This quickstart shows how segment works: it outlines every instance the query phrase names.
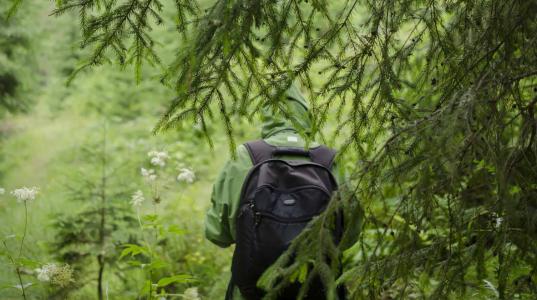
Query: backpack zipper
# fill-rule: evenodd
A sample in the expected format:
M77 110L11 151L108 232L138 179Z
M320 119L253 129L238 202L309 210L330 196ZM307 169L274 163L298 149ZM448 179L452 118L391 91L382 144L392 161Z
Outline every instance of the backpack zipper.
M280 217L272 214L258 211L254 211L255 213L255 224L256 228L260 223L262 219L262 218L266 218L274 220L281 223L291 224L298 223L302 223L312 220L315 215L305 216L305 217L289 219Z
M283 189L277 188L269 184L266 184L259 186L254 190L254 194L255 193L264 188L268 188L274 191L276 191L282 193L292 193L300 191L306 189L315 189L323 192L326 196L331 197L331 196L330 192L326 189L318 185L313 185L311 184L307 185L303 185L296 187L287 189Z
M261 222L262 218L266 218L271 219L277 221L281 223L293 224L294 223L303 223L307 221L309 221L318 214L306 216L299 218L288 219L274 215L274 214L258 211L255 208L255 203L251 200L248 205L248 209L252 212L254 220L254 226L257 228ZM242 213L238 216L242 215Z
M255 203L252 198L252 200L250 200L249 205L248 205L253 214L254 218L254 226L257 227L258 227L261 217L261 216L260 212L256 211L255 207Z
M282 223L292 224L293 223L302 223L311 220L316 214L299 218L289 219L283 218L270 213L263 212L257 211L255 207L255 202L253 198L249 202L248 206L252 213L254 217L254 227L258 227L261 221L262 217L266 217ZM292 189L285 192L294 192L298 190L304 189L311 188L317 189L329 195L325 190L317 186L311 185L301 187ZM257 188L268 187L274 190L281 191L269 185L265 185Z

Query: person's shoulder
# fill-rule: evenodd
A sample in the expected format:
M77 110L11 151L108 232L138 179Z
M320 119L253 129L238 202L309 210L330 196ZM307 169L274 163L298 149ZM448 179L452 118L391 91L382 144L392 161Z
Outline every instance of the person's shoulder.
M241 159L245 160L248 159L249 161L250 157L249 152L247 149L245 144L242 144L238 146L236 150L236 156Z
M314 148L320 146L321 144L314 140L306 138L294 131L282 131L263 140L270 145L278 147L295 147L310 148Z
M245 145L246 144L239 144L233 151L233 155L232 153L230 161L244 160L245 158L249 158L248 150L247 149Z
M249 152L246 147L245 144L241 144L236 147L234 151L234 155L232 155L228 162L230 164L247 166L251 165L251 158Z

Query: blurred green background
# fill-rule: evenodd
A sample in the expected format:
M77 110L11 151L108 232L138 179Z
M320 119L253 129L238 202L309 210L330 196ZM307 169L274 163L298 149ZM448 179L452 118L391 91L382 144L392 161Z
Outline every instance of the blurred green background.
M22 253L28 260L22 270L25 284L30 282L26 292L29 299L97 299L96 285L98 269L97 259L91 255L101 247L92 247L60 233L69 229L73 235L83 235L83 218L71 224L58 224L61 218L100 207L100 199L91 193L101 191L102 167L99 159L106 158L108 207L118 206L125 215L135 219L137 212L129 203L132 193L142 189L148 200L139 208L141 216L155 212L165 228L176 232L153 241L165 250L158 255L167 265L158 269L162 277L178 274L192 274L196 281L176 285L172 290L180 294L189 287L198 287L199 294L209 299L216 299L225 292L232 249L221 250L203 239L203 217L209 202L212 181L228 156L228 145L223 135L214 134L212 150L199 127L189 125L156 135L151 131L174 94L154 80L160 70L144 68L143 81L136 85L132 71L109 65L101 66L80 74L67 86L67 79L84 53L79 47L79 27L76 15L49 16L55 4L46 1L26 1L21 8L26 13L17 15L8 22L0 18L0 147L0 187L6 191L0 197L0 235L7 246L0 249L0 299L19 299L21 294L15 270L5 253L16 255L24 225L24 206L8 193L23 186L40 188L36 200L28 203L28 231ZM125 257L104 270L104 287L109 299L136 298L144 285L144 274ZM80 267L75 264L74 282L66 288L55 287L40 283L35 277L35 268L47 263L75 262L73 254L91 256ZM166 151L169 157L165 166L157 169L161 203L154 205L150 196L152 188L141 178L140 167L152 168L147 153L152 150ZM121 230L111 232L105 243L105 256L116 257L121 253L123 242L141 240L137 221L119 225ZM179 46L172 33L173 28L159 27L163 43L159 49L170 58L172 49ZM176 178L183 166L192 169L196 178L193 183L179 182ZM238 139L243 140L257 133L254 126L240 126ZM5 15L9 4L2 0L0 14ZM212 133L222 129L209 127Z

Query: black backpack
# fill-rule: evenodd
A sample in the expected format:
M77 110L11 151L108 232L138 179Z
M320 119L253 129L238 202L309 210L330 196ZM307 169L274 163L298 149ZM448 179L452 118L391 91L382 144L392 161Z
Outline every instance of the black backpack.
M253 165L244 182L241 192L239 210L236 219L236 246L232 263L232 278L226 299L231 299L232 286L236 285L247 300L262 299L264 292L256 287L256 283L265 270L286 250L292 241L307 225L310 220L324 211L331 198L331 193L337 189L337 183L331 171L335 155L335 151L323 146L314 147L309 149L273 146L262 140L245 143L251 157ZM306 299L324 299L324 291L320 280L316 279L309 290ZM300 286L297 282L286 288L277 299L296 299ZM283 155L302 156L309 157L312 161L300 160L284 160L277 157Z

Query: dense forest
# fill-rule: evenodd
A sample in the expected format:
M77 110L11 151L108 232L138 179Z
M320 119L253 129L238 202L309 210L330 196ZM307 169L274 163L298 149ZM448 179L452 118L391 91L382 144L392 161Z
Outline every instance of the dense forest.
M204 216L210 204L211 187L227 159L234 159L238 145L260 137L260 107L271 106L277 109L284 92L295 83L310 102L313 129L303 135L338 149L337 164L346 181L325 212L317 217L258 282L272 300L289 284L300 282L306 291L312 278L320 278L327 289L326 299L337 299L336 290L344 286L350 299L536 299L537 288L537 0L286 0L278 1L236 0L3 0L0 7L0 299L223 299L228 284L233 248L221 249L204 238ZM360 229L343 232L344 241L357 241L347 248L326 237L333 217L340 211Z

